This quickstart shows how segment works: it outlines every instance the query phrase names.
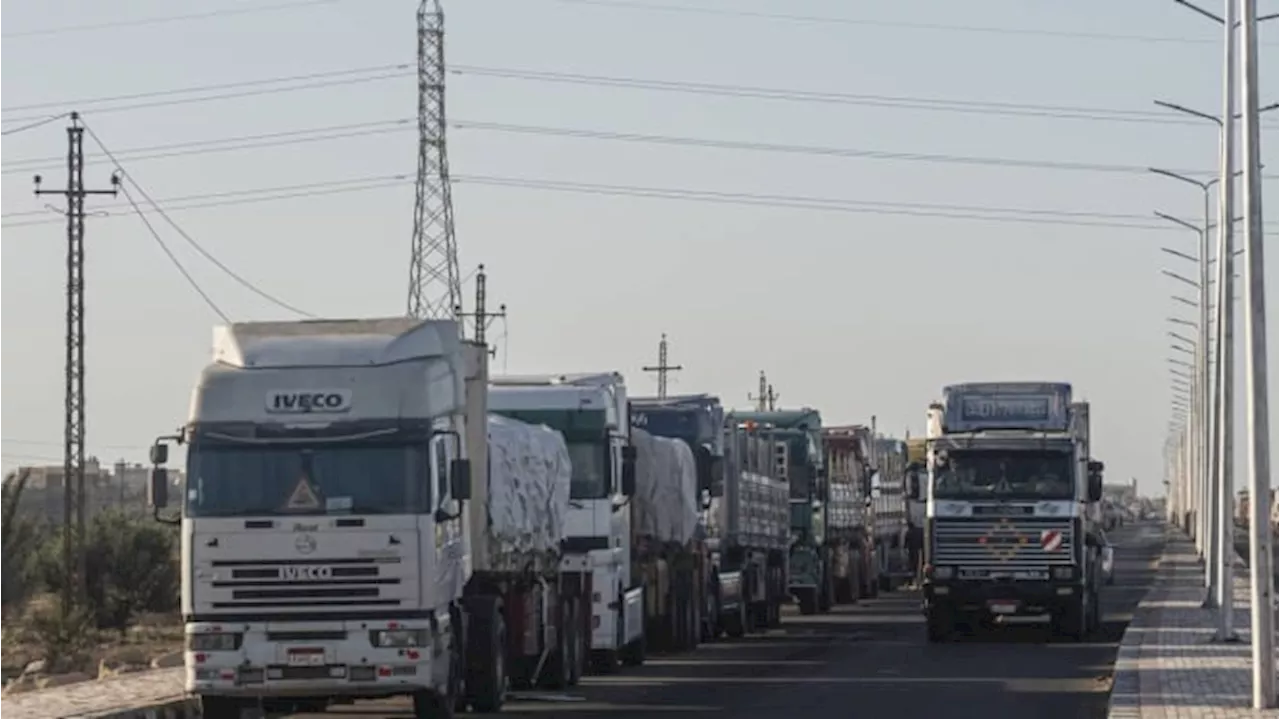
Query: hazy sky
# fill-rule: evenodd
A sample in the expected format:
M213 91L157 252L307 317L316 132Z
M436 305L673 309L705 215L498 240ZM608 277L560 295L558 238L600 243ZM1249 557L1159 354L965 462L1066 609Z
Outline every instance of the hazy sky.
M1160 275L1162 266L1192 275L1193 264L1161 254L1161 245L1194 254L1196 235L1150 218L1155 209L1196 220L1200 190L1142 172L1146 166L1212 171L1217 154L1214 127L1155 114L1154 98L1219 113L1220 30L1170 0L916 0L910 3L861 0L446 0L448 62L448 104L457 234L464 274L486 262L492 300L508 303L511 322L497 362L513 372L619 369L634 393L651 394L658 335L670 336L674 392L710 391L742 407L764 368L786 405L811 404L833 422L877 421L888 432L922 432L925 407L947 382L1004 379L1068 380L1093 406L1094 447L1112 482L1137 477L1146 492L1159 487L1169 399L1167 315L1191 316L1169 296L1186 288ZM220 204L171 213L180 226L226 265L287 303L326 317L386 316L404 313L416 140L411 126L371 133L415 114L414 0L206 2L49 0L3 5L3 127L76 108L146 191L166 206ZM142 459L150 439L181 425L217 319L120 199L91 198L88 207L112 212L88 224L88 444L103 459ZM64 240L59 218L32 195L29 176L38 169L54 187L63 183L64 122L3 137L3 458L5 467L61 457L63 397ZM499 186L465 181L468 176L730 193L839 200L844 210L736 204ZM293 317L237 284L151 214L165 241L217 304L235 320ZM784 100L528 79L531 71L789 90ZM563 136L565 129L830 149L821 154ZM35 31L266 5L274 10L40 34ZM1276 101L1276 27L1263 33L1261 104ZM194 154L195 143L277 133L274 146ZM942 111L940 101L1013 102L1019 115ZM86 100L225 84L225 89L91 103ZM243 85L254 80L316 74L313 89L275 92L304 82ZM1274 114L1264 124L1263 163L1277 167ZM1268 256L1272 355L1275 359L1275 254ZM1071 119L1023 105L1094 108ZM1018 160L1022 166L942 161L954 156ZM969 219L994 210L1040 223ZM111 167L92 164L88 184L103 187ZM1274 231L1275 180L1267 180L1268 229ZM832 93L914 99L853 103ZM202 102L173 100L252 91L257 95ZM401 174L398 183L347 183ZM355 190L279 200L280 194Z

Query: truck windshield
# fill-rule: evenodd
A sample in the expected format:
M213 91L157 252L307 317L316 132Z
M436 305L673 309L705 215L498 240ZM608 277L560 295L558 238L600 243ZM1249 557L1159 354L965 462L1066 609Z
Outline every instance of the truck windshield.
M425 445L387 444L248 445L219 443L192 447L188 454L186 514L195 517L285 516L343 513L376 514L416 514L430 511L429 453Z
M569 441L567 446L572 466L570 497L574 499L601 499L608 497L608 468L605 460L607 456L605 447L601 442L578 441Z
M934 494L936 498L968 499L994 497L1036 499L1070 499L1074 497L1074 477L1072 457L1069 453L1028 451L952 451L949 456L948 465L934 469Z

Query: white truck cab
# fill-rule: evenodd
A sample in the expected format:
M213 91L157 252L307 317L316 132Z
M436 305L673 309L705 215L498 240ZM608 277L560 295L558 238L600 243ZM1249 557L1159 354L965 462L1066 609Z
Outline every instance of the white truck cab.
M465 519L458 503L470 497L470 468L465 449L463 348L457 322L386 319L238 323L214 329L214 361L204 369L193 394L189 419L179 435L158 439L153 449L152 503L160 520L181 521L182 598L186 638L186 690L199 696L205 717L239 716L244 708L306 709L353 698L412 695L417 716L441 715L459 681L458 600L471 570ZM187 481L179 503L181 520L160 516L168 501L163 467L171 440L187 445Z
M624 378L616 371L578 374L490 377L489 411L531 424L543 424L563 434L573 466L564 561L566 570L589 569L591 576L591 651L596 668L607 671L633 656L642 656L644 629L643 587L633 586L631 566L631 515L629 497L634 494L635 452L630 443L629 409Z

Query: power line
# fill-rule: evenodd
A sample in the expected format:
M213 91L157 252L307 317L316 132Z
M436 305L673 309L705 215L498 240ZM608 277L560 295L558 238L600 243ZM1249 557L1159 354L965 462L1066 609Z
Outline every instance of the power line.
M835 16L806 15L771 12L694 7L627 0L553 0L565 4L586 5L621 9L642 10L777 20L804 23L915 30L982 33L987 34L1083 39L1125 42L1156 43L1212 44L1219 40L1166 36L1159 36L987 26L878 20Z
M357 84L410 77L413 73L401 72L390 72L364 77L324 80L287 87L237 91L187 98L180 98L106 107L92 108L93 112L98 115L109 113L170 106L277 94L281 93ZM3 122L19 122L30 118L30 116L15 118L6 118Z
M449 123L455 129L557 137L734 150L892 161L900 161L1031 169L1147 175L1150 169L1146 166L927 153L723 140L682 136L660 135L574 128L460 120ZM125 150L119 153L132 161L263 148L377 135L410 129L409 118L169 144ZM9 167L0 172L5 175L40 169L58 160L55 156L14 161L19 167ZM1176 171L1189 175L1210 175L1213 171L1182 169ZM40 210L26 214L41 214Z
M56 115L46 117L15 128L0 131L0 136L5 136L22 132L40 127L44 125L67 117L69 113L61 113Z
M19 445L61 447L62 443L60 442L11 438L0 438L0 445L6 444L11 445ZM94 445L98 449L115 449L119 450L128 449L147 449L147 445L115 445L105 444L103 445Z
M288 2L238 8L228 8L184 15L161 16L90 24L72 25L7 33L3 33L0 37L6 39L13 38L43 36L106 29L141 26L192 20L211 19L228 16L252 14L270 11L297 9L339 2L342 0L297 0Z
M622 196L755 206L982 221L1081 226L1152 231L1181 232L1179 228L1163 224L1143 223L1147 215L1047 209L874 201L798 196L742 193L674 188L643 187L502 176L458 175L453 177L454 183L611 196ZM189 204L175 205L179 198L165 200L171 211L217 207L336 194L392 187L406 187L412 184L412 172L275 188L262 188L186 196ZM53 219L32 222L5 224L4 228L59 222ZM289 192L278 197L263 197L281 188ZM197 202L202 197L212 198L207 202Z
M215 257L196 241L179 225L171 217L123 167L90 126L86 124L85 129L100 151L109 158L120 176L132 184L137 191L158 214L190 245L204 257L242 286L269 302L287 310L306 317L316 316L299 309L268 293L242 277ZM205 296L217 313L225 317ZM141 211L130 199L133 209ZM148 228L153 230L148 223Z
M171 262L195 292L203 299L207 306L225 322L230 323L229 317L212 299L187 270L159 234L133 198L127 187L122 187L123 193L127 201L153 238Z
M188 141L121 150L116 155L135 163L139 161L209 153L265 148L377 135L411 129L412 118L395 119L245 135L222 138ZM56 156L37 157L8 161L0 174L7 175L41 169L59 160ZM105 161L100 155L85 164L90 165Z
M904 96L873 95L824 91L808 91L783 88L699 82L660 80L622 76L610 76L550 71L536 71L459 65L450 69L456 74L540 82L572 84L702 95L834 104L987 115L1173 125L1202 126L1203 122L1167 112L1061 105L1054 105Z
M1176 114L1147 110L989 101L800 90L784 88L615 76L509 68L460 65L450 68L453 74L527 81L757 99L851 105L897 109L1092 121L1198 126L1203 123ZM136 100L172 99L93 109L96 113L125 111L179 104L230 99L411 77L413 73L409 64L388 64L315 73L173 88L163 90L23 105L2 109L5 113L70 106L80 107ZM226 92L222 91L299 82L303 85L261 89L250 92ZM2 119L7 123L34 119L38 116L21 116ZM216 94L199 97L173 98L177 95L211 92Z

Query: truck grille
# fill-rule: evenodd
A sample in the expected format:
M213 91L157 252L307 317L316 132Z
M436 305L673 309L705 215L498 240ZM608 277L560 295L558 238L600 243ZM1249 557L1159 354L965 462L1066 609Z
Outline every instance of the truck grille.
M1050 566L1070 565L1074 563L1074 538L1073 525L1071 519L993 518L976 519L935 519L932 526L932 564L936 566L954 566L960 571L967 569L1005 570L1010 571L1044 569Z
M411 597L405 594L413 588L403 586L400 577L387 576L401 561L399 557L380 558L357 558L289 560L216 560L211 562L216 576L210 583L210 607L215 610L249 609L254 610L318 610L363 607L395 608Z

